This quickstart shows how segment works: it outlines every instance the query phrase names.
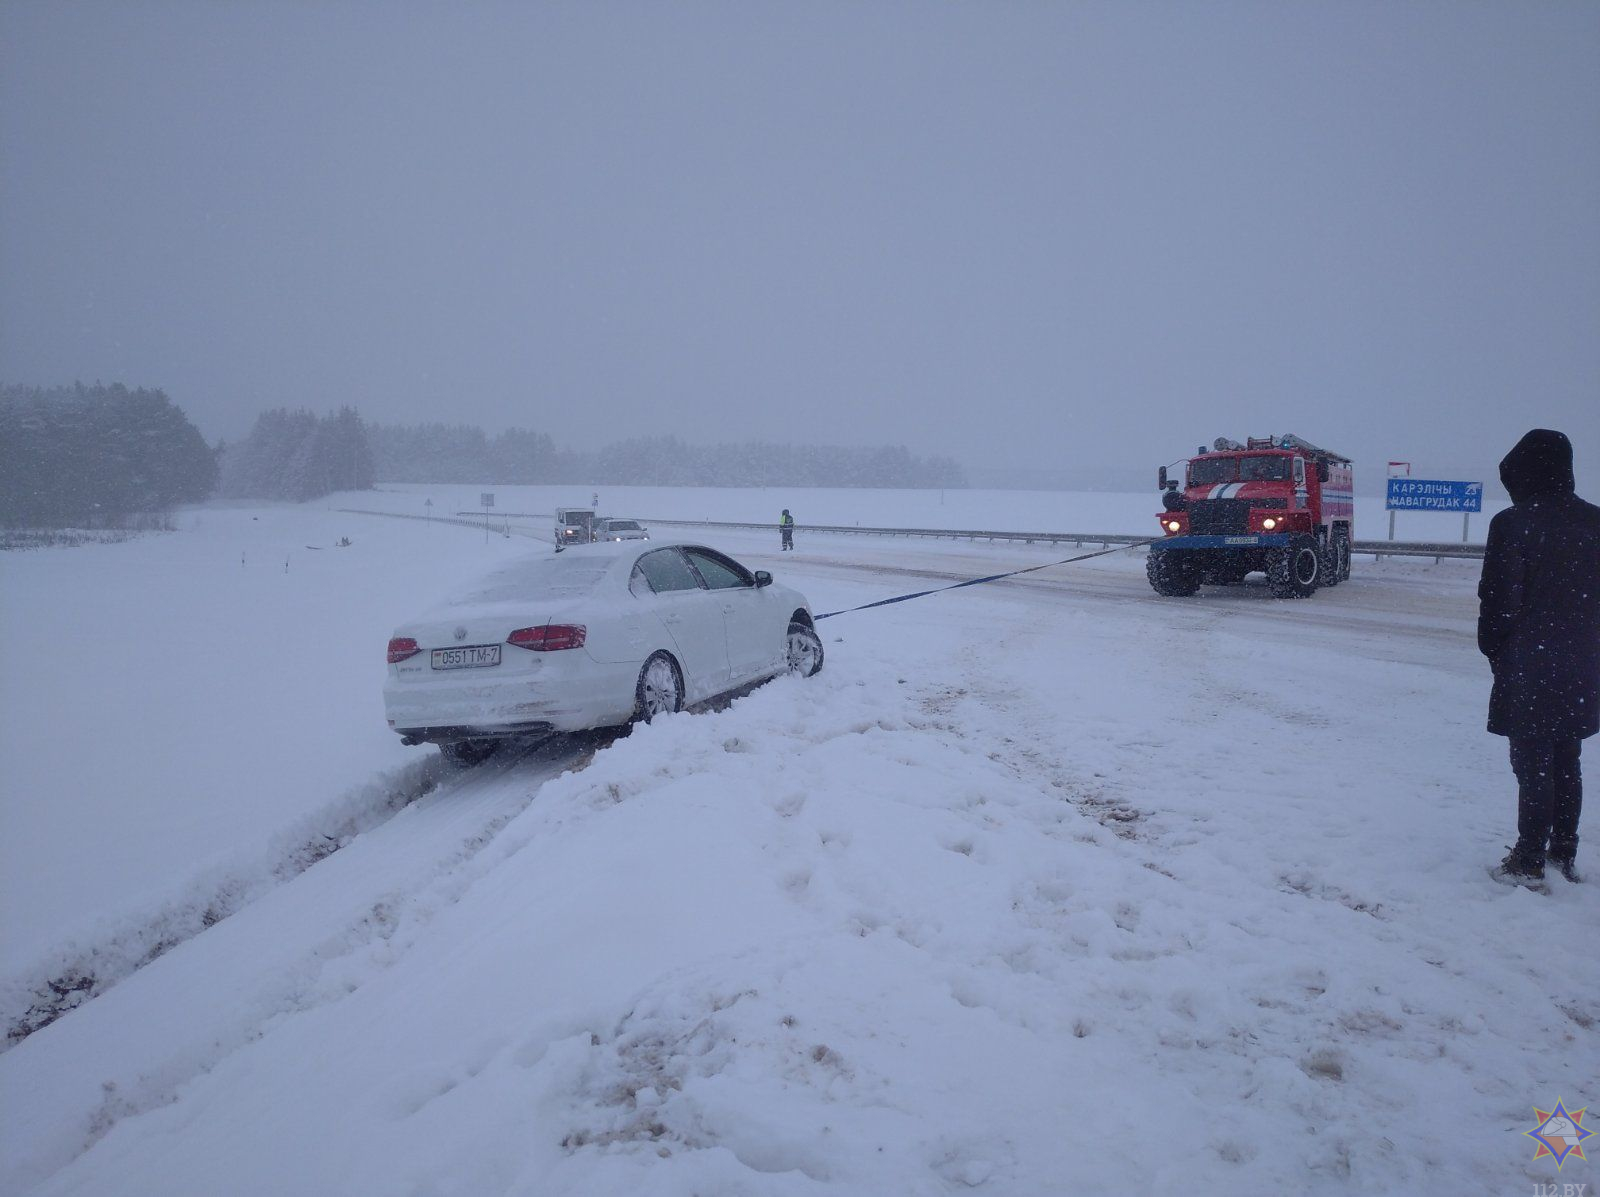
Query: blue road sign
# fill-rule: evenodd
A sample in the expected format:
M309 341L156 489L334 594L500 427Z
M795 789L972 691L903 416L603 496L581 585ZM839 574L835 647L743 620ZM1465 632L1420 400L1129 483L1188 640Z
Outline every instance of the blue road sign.
M1481 512L1483 482L1392 478L1388 480L1386 508L1390 510L1422 510L1442 512Z

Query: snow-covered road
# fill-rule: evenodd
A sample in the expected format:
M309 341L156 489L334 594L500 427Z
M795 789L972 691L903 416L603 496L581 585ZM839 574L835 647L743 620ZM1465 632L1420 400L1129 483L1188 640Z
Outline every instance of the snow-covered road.
M1585 1105L1600 1075L1600 967L1592 950L1598 888L1555 884L1548 898L1494 886L1484 872L1512 828L1511 782L1501 743L1481 732L1487 677L1472 648L1472 565L1362 564L1354 581L1302 603L1276 603L1252 586L1185 601L1153 597L1137 557L1113 557L828 621L826 671L769 685L717 712L671 718L606 747L558 745L429 788L402 754L371 761L367 777L428 792L389 809L309 868L257 873L251 900L0 1056L0 1191L55 1193L948 1193L1522 1192L1558 1177L1525 1136L1535 1104ZM277 716L290 739L353 736L372 713L334 671L360 614L378 645L416 565L392 558L419 534L398 521L369 520L357 543L380 542L347 588L319 561L314 606L259 585L229 589L230 602L292 607L308 652L278 676L266 654L249 658L275 688L292 685L325 642L333 658L305 681L344 688L346 715ZM1059 555L1044 549L806 538L788 555L758 534L727 534L714 543L804 589L820 611ZM449 568L518 548L422 528ZM129 790L161 783L160 756L129 749ZM218 861L256 860L259 820L234 843L214 836ZM326 802L282 814L304 832Z

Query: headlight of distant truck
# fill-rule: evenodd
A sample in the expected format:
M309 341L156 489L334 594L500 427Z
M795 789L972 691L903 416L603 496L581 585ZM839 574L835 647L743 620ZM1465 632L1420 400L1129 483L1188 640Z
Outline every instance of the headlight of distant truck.
M1264 530L1271 531L1276 527L1278 522L1275 517L1268 516L1262 519L1262 526Z
M1163 522L1168 532L1173 533L1179 532L1181 528L1181 524L1178 520L1172 519Z

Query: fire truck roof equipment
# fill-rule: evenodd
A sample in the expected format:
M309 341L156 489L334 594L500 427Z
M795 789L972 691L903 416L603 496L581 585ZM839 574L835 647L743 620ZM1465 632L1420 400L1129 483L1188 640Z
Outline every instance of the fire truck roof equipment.
M1344 464L1351 464L1351 459L1331 451L1326 450L1310 443L1292 434L1285 434L1280 437L1248 438L1248 450L1265 449L1299 450L1306 455Z

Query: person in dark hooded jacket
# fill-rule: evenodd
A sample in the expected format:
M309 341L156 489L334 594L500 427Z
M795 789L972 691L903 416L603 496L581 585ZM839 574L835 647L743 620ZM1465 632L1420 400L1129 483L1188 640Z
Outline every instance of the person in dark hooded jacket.
M1495 874L1503 879L1519 882L1542 880L1547 857L1570 880L1578 880L1575 863L1581 805L1581 741L1600 730L1600 509L1576 496L1571 442L1560 432L1536 428L1525 435L1500 464L1500 477L1514 504L1491 520L1480 585L1479 649L1489 660L1494 676L1487 730L1509 738L1510 760L1519 786L1518 840Z

